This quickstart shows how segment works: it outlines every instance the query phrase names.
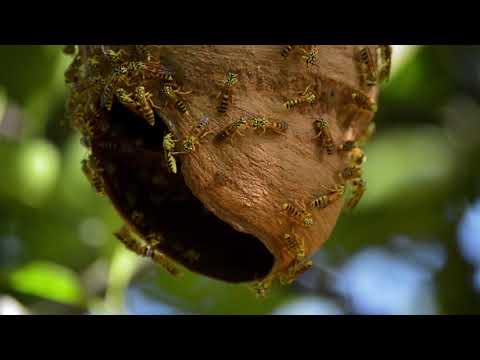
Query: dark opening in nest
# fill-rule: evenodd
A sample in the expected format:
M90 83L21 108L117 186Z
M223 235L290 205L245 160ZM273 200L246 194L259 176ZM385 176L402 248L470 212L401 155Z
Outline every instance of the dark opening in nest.
M92 151L103 167L107 193L119 212L138 234L145 236L152 233L160 233L164 239L158 247L162 252L191 270L200 272L214 278L230 282L247 282L265 277L272 269L275 258L262 243L253 236L239 232L207 210L203 205L190 191L180 174L169 174L165 162L162 144L163 136L169 131L162 119L156 116L156 125L152 127L137 115L127 110L116 102L111 113L111 130L108 135L93 144ZM106 144L113 144L117 150L107 149ZM188 254L197 254L193 260Z

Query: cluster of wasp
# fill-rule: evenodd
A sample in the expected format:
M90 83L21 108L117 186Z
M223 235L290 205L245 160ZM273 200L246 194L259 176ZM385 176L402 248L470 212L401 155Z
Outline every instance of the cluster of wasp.
M138 45L135 50L139 57L133 60L123 49L116 51L98 45L95 55L90 54L87 61L82 61L82 55L73 48L66 48L65 52L76 56L66 74L67 83L72 84L71 107L71 118L74 125L82 131L84 144L90 145L92 138L108 131L108 121L101 121L112 109L113 102L116 101L141 118L151 126L155 126L155 113L170 105L182 116L191 116L184 97L192 92L182 91L175 78L175 72L154 58L147 47ZM287 202L281 204L281 210L291 221L292 229L281 237L286 252L292 260L291 265L283 272L271 275L253 286L258 296L264 296L277 275L282 284L289 284L312 266L312 261L306 259L305 241L295 230L295 226L310 227L315 223L312 211L324 209L342 198L348 184L352 187L352 195L345 206L351 210L357 205L366 189L366 184L362 177L362 166L366 159L359 141L348 140L338 144L334 140L327 117L313 119L314 140L327 156L338 154L346 159L347 166L336 174L336 183L329 187L322 186L323 190L303 205ZM232 143L235 136L249 129L261 135L268 131L277 134L285 133L290 127L286 121L272 119L264 115L247 113L215 133L208 128L209 118L206 114L198 120L186 136L177 140L171 131L164 135L162 143L166 167L175 175L178 171L176 156L189 156L209 135L213 135L212 141L219 147L228 140ZM388 79L391 65L391 46L381 45L374 50L370 47L355 46L355 60L364 86L369 87ZM152 234L141 240L126 226L115 234L128 248L161 264L170 273L176 275L178 271L157 248L163 238L159 234ZM218 116L226 116L233 101L234 90L240 80L237 73L229 71L216 84L218 88L218 100L215 110ZM307 67L317 66L318 46L287 45L279 53L285 59L289 58L297 51ZM284 102L283 106L286 111L293 111L308 105L314 106L320 97L310 84L295 97ZM95 157L91 155L82 165L83 171L98 192L103 192L103 169ZM352 89L348 95L350 104L364 111L377 112L377 103L362 91ZM111 151L133 151L126 145L97 141L97 145ZM152 89L162 89L159 95L165 99L164 108L154 103ZM107 76L98 71L92 76L92 69L101 69L105 63L110 70ZM160 82L149 88L145 80ZM142 217L139 212L135 217ZM193 259L198 259L197 253Z
M341 171L336 174L336 183L330 187L322 186L323 192L314 196L306 206L287 202L282 205L282 210L294 221L290 233L284 233L282 239L284 247L293 261L285 273L278 274L279 279L282 284L289 284L313 265L312 261L305 258L306 252L304 239L295 232L295 225L309 227L313 225L314 219L311 210L316 209L324 209L341 199L345 193L347 184L351 184L352 194L345 207L352 210L358 204L366 190L366 182L362 177L362 165L367 160L360 145L370 137L374 127L370 126L366 134L361 141L348 140L339 144L335 143L327 118L321 117L313 121L313 127L316 133L313 139L317 140L322 151L329 156L337 154L346 159L347 166ZM363 86L371 87L389 79L391 63L392 46L382 45L374 50L370 47L356 46L354 58L360 75L360 81ZM304 105L314 105L319 97L310 85L296 97L283 103L286 110L292 110ZM349 94L350 104L364 111L377 112L377 103L363 92L352 89ZM314 46L309 49L299 45L287 45L281 51L281 56L286 59L295 51L299 51L307 65L316 65L317 51ZM277 274L273 274L265 279L256 283L253 288L260 297L265 296Z
M177 168L175 155L188 155L196 150L196 146L200 144L203 139L214 133L208 130L209 117L204 115L189 132L189 135L180 140L175 139L172 133L166 134L163 141L164 153L169 169L173 173L177 173ZM262 135L269 131L276 133L280 133L285 132L288 128L288 123L284 121L279 121L271 119L263 115L249 114L233 121L226 126L214 136L213 141L218 145L220 145L228 140L232 143L235 135L243 135L241 131L247 129L251 129ZM216 107L216 112L221 116L226 116L233 98L233 90L238 81L238 74L228 71L222 80L217 81L217 85L219 86L218 103ZM177 149L177 142L180 142L180 149Z
M108 119L115 101L121 104L124 108L137 115L150 126L155 126L155 112L162 108L153 102L153 93L146 88L150 81L161 81L162 96L166 99L164 107L172 105L182 114L188 114L188 109L181 96L188 94L182 91L173 78L173 72L154 59L147 46L135 45L136 55L135 59L123 49L115 51L104 46L93 46L88 57L78 51L76 46L69 45L64 48L64 54L75 56L65 75L66 82L70 85L70 97L67 106L67 115L70 119L71 125L82 133L81 143L89 149L94 142L97 148L114 153L132 153L139 144L131 144L103 139L111 125ZM179 271L158 248L162 238L159 234L150 234L143 239L137 236L127 225L114 234L127 248L160 264L171 274L178 275ZM106 185L104 181L105 170L98 158L90 153L86 159L82 160L82 171L94 188L100 194L105 194ZM143 223L143 214L135 210L131 216L131 221L137 225ZM172 156L166 136L164 144L167 159ZM168 165L172 172L176 172L176 163L169 160Z

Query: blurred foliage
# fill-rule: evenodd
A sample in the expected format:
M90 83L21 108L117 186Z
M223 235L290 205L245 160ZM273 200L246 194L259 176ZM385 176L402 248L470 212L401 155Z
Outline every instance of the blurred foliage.
M122 223L107 200L95 194L81 172L80 162L87 152L79 143L79 136L65 126L63 115L66 91L62 76L70 60L57 46L0 46L0 154L2 161L2 175L0 183L0 292L9 298L8 304L17 301L31 313L148 313L173 314L371 313L480 313L480 285L473 280L480 267L459 245L461 241L475 241L480 253L480 234L476 230L461 236L462 219L480 198L480 168L477 164L477 156L480 151L480 47L428 46L417 48L397 66L390 82L383 86L377 118L377 133L366 149L368 160L364 167L369 191L354 212L345 212L323 250L314 256L315 268L290 287L275 287L270 297L258 301L246 287L226 284L187 272L179 279L169 277L161 269L126 251L111 235ZM409 47L398 47L393 54L399 57Z

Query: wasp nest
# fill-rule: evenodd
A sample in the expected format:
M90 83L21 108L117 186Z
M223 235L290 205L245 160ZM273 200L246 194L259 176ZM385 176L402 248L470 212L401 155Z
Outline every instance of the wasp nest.
M133 46L80 46L66 74L71 91L67 106L72 125L83 134L82 142L92 151L83 164L83 170L97 191L109 197L127 224L115 234L128 248L163 265L167 271L177 274L174 261L197 273L232 283L255 281L260 295L275 277L288 284L312 265L308 257L321 247L329 236L343 207L354 207L365 189L361 166L365 158L360 146L371 135L379 83L388 77L391 53L390 46L213 46ZM344 201L346 185L352 188L352 196Z

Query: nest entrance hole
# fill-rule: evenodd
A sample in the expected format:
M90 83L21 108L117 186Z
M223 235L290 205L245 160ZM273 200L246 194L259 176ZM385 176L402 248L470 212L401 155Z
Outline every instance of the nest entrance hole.
M274 265L274 257L261 241L251 235L239 232L207 210L187 187L181 174L170 174L165 163L162 143L163 137L169 130L162 119L157 114L155 126L150 126L142 118L126 109L118 103L114 103L111 115L111 131L106 139L100 141L133 146L134 151L107 151L100 146L93 145L93 153L108 170L104 172L107 192L116 208L135 230L144 237L151 233L162 234L163 240L158 247L164 253L190 270L217 279L233 283L248 282L263 278L268 275ZM177 157L179 173L181 168L180 157ZM137 220L131 220L135 212Z

